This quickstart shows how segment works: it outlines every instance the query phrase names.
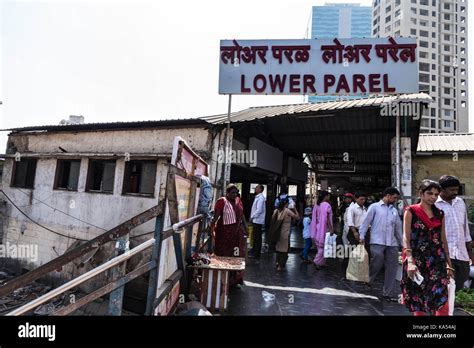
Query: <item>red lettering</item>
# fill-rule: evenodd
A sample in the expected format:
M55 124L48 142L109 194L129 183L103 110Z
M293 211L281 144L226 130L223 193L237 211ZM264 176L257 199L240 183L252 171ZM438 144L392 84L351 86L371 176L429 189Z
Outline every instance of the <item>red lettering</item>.
M257 93L262 93L265 91L267 83L265 76L261 74L259 74L255 76L253 83L254 88ZM258 82L259 80L262 81L261 86L261 87L258 86Z
M336 91L334 92L338 93L343 89L347 92L345 93L350 93L350 88L346 78L345 75L340 75L338 85L337 83Z
M287 75L279 75L279 74L274 76L272 75L269 76L269 82L271 90L274 93L278 87L280 93L283 93L287 77Z
M250 93L251 91L251 89L247 87L245 87L245 75L241 75L241 92L244 93Z
M369 74L369 93L381 92L381 88L379 87L380 83L380 74Z
M324 75L324 93L328 93L329 87L335 86L334 85L336 80L334 75L333 75L327 74L329 75Z
M384 74L383 77L384 92L394 92L397 90L394 88L389 86L388 75L389 74Z
M300 75L299 75L294 74L290 75L290 85L289 89L290 93L300 93L301 91L302 90L298 87L297 87L300 83Z
M304 88L304 93L307 94L308 90L309 89L310 89L310 93L316 93L316 90L314 86L315 84L315 80L316 80L314 75L304 75L303 77L304 85L303 90Z
M353 77L353 92L356 93L359 88L361 92L364 93L366 92L366 89L364 85L365 81L365 76L361 74L354 74Z

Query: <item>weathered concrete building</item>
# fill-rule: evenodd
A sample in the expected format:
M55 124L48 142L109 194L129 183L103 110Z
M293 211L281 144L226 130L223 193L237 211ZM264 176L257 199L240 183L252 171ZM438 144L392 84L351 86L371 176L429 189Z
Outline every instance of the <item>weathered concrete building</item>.
M217 157L218 146L223 146L225 131L221 133L223 127L210 129L207 122L199 119L174 120L46 126L13 129L9 136L2 179L2 188L5 194L0 199L11 203L2 205L4 219L1 227L2 243L7 244L38 245L38 258L24 265L27 269L39 266L62 254L74 244L91 239L157 204L164 196L164 187L167 175L167 165L170 161L174 137L181 136L205 160L210 163L209 174L212 183L220 179L221 166L209 159ZM146 238L146 233L154 230L154 219L132 230L131 237L142 235Z
M31 262L30 268L40 265L62 254L75 243L91 239L157 204L163 198L167 172L175 136L181 136L195 152L209 164L209 176L212 183L222 188L223 164L227 115L223 114L196 119L84 124L69 124L10 129L2 182L4 194L0 199L7 202L0 213L4 218L0 231L3 243L28 244L38 245L38 259ZM296 186L296 199L299 210L303 209L308 170L315 172L321 187L330 189L334 193L367 188L377 192L394 181L394 146L396 118L381 116L381 108L390 103L405 102L425 105L432 100L425 94L395 96L376 96L345 101L326 102L251 108L231 114L230 145L233 150L253 156L232 163L229 182L241 184L243 201L247 214L252 202L251 187L258 182L266 185L267 212L273 211L275 197L290 185ZM419 119L407 116L402 124L401 134L408 159L418 143ZM155 223L154 219L131 232L131 244L150 238ZM408 164L400 161L404 174L409 168ZM400 184L410 186L404 180Z

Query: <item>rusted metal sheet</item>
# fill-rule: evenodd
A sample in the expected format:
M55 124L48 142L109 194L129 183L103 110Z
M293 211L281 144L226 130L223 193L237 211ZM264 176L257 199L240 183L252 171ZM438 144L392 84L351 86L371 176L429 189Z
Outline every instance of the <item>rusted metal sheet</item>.
M312 103L292 104L276 106L271 106L253 107L233 113L231 115L231 122L243 122L258 119L277 117L283 115L295 115L313 112L326 112L332 110L337 110L354 108L373 107L380 107L383 103L404 102L414 102L429 103L433 100L428 94L422 93L417 93L413 94L391 95L364 98L360 98L347 101L330 101L319 103ZM227 114L222 114L200 118L212 124L225 124L227 121Z
M143 212L129 220L104 233L80 246L72 250L31 271L9 281L0 287L0 297L3 297L12 291L37 279L51 272L60 268L75 259L95 249L108 242L115 240L124 235L130 232L130 230L154 218L158 215L163 214L163 201L157 205Z

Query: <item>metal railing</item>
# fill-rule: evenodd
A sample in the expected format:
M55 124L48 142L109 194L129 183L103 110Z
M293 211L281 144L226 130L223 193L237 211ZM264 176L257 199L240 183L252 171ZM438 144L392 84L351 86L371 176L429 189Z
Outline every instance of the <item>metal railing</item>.
M192 233L193 224L202 222L206 215L200 214L174 224L166 229L162 229L164 211L162 203L138 215L124 223L84 244L56 258L44 265L12 280L0 287L0 297L6 295L16 289L37 279L66 264L100 246L127 236L131 229L144 223L152 218L156 217L155 236L132 249L128 250L104 263L41 296L6 314L8 316L18 316L29 312L40 305L89 280L108 270L118 266L132 257L139 254L152 247L154 249L150 261L130 272L70 304L55 311L52 315L66 315L91 302L102 296L116 291L132 280L150 271L147 301L147 309L145 314L151 315L153 310L167 294L177 281L181 281L184 274L184 264L178 260L178 270L157 290L157 283L160 258L159 248L162 241L174 235L180 239L179 234L187 231ZM116 304L115 312L121 313L122 303L121 299ZM111 307L111 300L109 300L109 310Z

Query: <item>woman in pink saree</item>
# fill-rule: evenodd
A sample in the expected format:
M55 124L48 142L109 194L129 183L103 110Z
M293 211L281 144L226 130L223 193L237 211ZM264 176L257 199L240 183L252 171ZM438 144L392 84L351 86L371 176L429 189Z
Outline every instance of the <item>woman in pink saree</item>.
M332 222L333 218L333 214L331 206L329 203L330 195L328 191L320 191L318 197L317 203L313 208L311 225L310 226L311 236L314 241L317 248L317 253L314 262L315 265L318 270L326 266L324 255L324 247L326 235L326 231L332 234L334 230Z

